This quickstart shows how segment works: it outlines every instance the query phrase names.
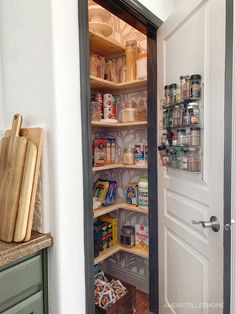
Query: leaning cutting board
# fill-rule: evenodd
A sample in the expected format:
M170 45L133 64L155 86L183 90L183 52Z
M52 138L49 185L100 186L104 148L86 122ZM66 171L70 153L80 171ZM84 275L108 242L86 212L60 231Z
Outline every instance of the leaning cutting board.
M31 199L33 187L34 179L35 169L37 154L37 145L32 142L28 141L27 146L25 157L24 168L21 187L20 195L18 205L17 216L15 225L14 238L14 242L20 242L24 240L26 233L27 228L30 209Z
M19 199L22 179L24 167L25 156L27 144L27 139L24 137L20 137L19 134L22 122L22 117L16 113L13 118L12 130L9 137L5 136L2 140L1 144L0 167L0 239L11 243L13 239Z
M25 235L23 239L25 241L29 241L31 236L31 231L32 227L36 196L38 181L40 170L41 163L42 151L44 136L44 130L41 128L24 128L20 130L20 136L24 137L29 141L33 143L37 146L37 152L36 156L35 169L33 179L32 191L31 194L29 210L24 212L23 218L21 218L25 227L21 226L20 231L19 230L16 232L20 232L20 236L19 233L15 233L14 240L15 242L22 241L22 238L23 234ZM9 137L11 133L11 129L6 132L6 136ZM19 227L20 225L20 221L18 225ZM27 225L26 223L27 220ZM17 228L17 223L16 226Z
M35 169L31 198L30 207L27 226L26 233L24 240L25 241L29 241L31 237L31 235L33 220L35 206L35 202L38 184L39 177L41 166L42 151L43 147L44 135L44 129L40 128L28 128L24 129L24 128L20 130L20 136L25 137L27 140L32 142L37 145L37 155Z

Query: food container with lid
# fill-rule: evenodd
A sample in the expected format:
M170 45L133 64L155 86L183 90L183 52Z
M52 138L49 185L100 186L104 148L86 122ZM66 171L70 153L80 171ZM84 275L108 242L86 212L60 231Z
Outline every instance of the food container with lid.
M128 225L124 225L121 229L120 242L124 245L131 248L132 247L135 245L135 227L133 226Z
M137 79L143 79L147 78L147 53L145 52L138 54L137 65Z
M135 40L130 40L126 42L125 50L126 64L126 81L131 81L136 80L137 76L137 41Z

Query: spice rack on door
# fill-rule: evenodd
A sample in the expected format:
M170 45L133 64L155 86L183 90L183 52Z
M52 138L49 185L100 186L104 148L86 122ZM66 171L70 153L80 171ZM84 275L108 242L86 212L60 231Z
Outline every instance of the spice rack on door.
M147 79L140 79L121 83L117 83L97 77L91 75L90 78L91 90L106 93L124 94L136 91L146 90L147 86ZM113 56L120 56L125 53L124 48L116 44L113 40L107 39L104 37L102 38L90 31L90 47L93 52L103 54L106 60ZM94 264L97 264L120 251L124 252L145 258L148 258L149 254L148 251L139 249L135 246L131 248L123 246L122 244L118 243L100 252L98 257L94 258ZM148 208L142 209L144 208L137 207L121 201L121 202L113 204L107 207L103 206L93 210L94 218L96 218L108 213L121 209L123 209L139 213L139 214L148 215ZM120 128L123 130L126 126L130 130L140 128L147 127L147 121L139 121L127 123L120 123L122 122L113 123L101 121L91 121L91 126L100 130L109 128L110 131L116 128ZM148 167L147 163L144 165L140 165L136 164L128 165L120 163L114 163L112 164L108 164L101 166L92 167L93 173L116 169L120 171L130 170L147 171Z
M177 93L178 85L176 84L166 85L164 89L165 99L161 101L162 117L160 130L164 131L160 140L161 144L158 148L160 155L161 164L170 168L182 170L193 173L200 173L202 168L202 138L203 108L201 97L201 89L203 85L200 83L201 79L201 75L191 75L191 77L197 77L197 81L190 82L190 77L190 76L183 76L179 78L183 80L181 83L180 93ZM188 88L184 85L188 80ZM190 97L186 99L186 94ZM186 82L185 78L188 78Z

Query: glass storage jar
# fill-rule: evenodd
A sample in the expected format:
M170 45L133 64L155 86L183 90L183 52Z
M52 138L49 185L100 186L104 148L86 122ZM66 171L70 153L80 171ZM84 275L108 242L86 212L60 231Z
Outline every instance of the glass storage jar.
M135 227L128 225L126 225L122 227L121 230L120 240L123 245L127 245L126 246L131 248L132 247L135 245Z
M125 50L126 64L126 81L131 81L136 80L137 76L137 41L135 40L130 40L126 42Z
M193 74L195 75L191 75L191 95L190 95L192 99L200 99L201 95L201 75L197 74Z
M147 78L147 53L145 52L138 54L137 65L137 79L143 79Z
M192 148L189 148L188 165L188 171L193 172L199 172L201 170L201 166L200 153L198 148L190 147Z
M135 162L135 152L134 148L129 147L125 147L127 148L124 148L123 157L123 163L127 165L133 165Z
M193 146L199 146L200 144L200 128L198 127L191 127L190 130L190 145Z
M91 107L91 120L94 121L99 121L101 116L100 107L100 103L96 101L91 101L90 105Z
M188 111L190 115L190 124L198 124L200 123L199 118L200 113L199 108L199 107L198 103L194 102L190 102L192 103L189 103L188 107Z
M178 129L177 132L177 140L178 146L185 146L186 144L186 130L184 129Z
M185 100L190 98L190 87L191 83L190 76L188 75L184 75L186 76L180 76L180 91L181 99L184 100Z

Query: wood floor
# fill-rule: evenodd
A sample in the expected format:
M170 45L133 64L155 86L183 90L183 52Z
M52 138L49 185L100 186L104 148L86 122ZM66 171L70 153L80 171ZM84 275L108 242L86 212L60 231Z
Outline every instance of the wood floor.
M149 296L143 292L136 290L136 314L149 314Z

